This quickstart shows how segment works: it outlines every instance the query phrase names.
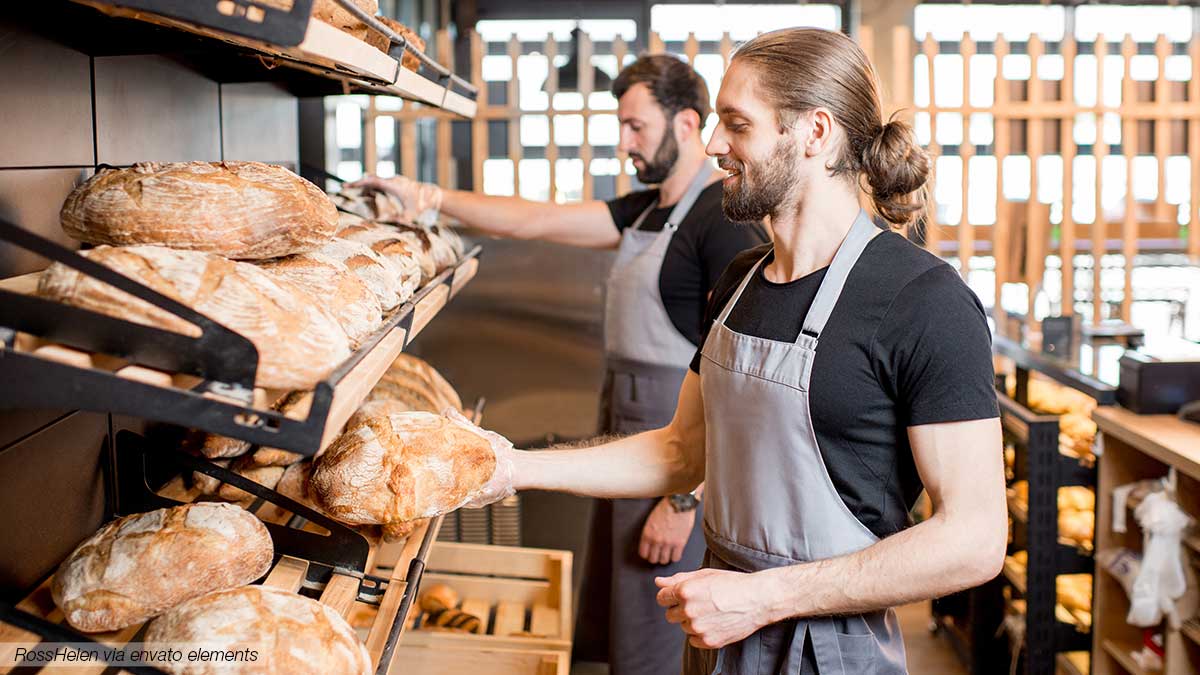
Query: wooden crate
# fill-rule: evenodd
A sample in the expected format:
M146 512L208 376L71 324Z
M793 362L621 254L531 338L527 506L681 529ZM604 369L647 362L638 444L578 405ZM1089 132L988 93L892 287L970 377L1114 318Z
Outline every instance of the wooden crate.
M485 634L473 634L420 628L427 617L420 615L417 629L406 631L402 639L402 645L455 648L555 650L570 653L573 623L571 585L572 553L557 550L436 542L431 549L421 584L425 590L437 583L445 583L459 593L461 609L480 618Z
M550 650L454 647L438 645L419 646L408 644L406 639L397 647L392 664L395 673L413 673L421 675L461 675L465 673L486 673L490 675L570 675L570 652Z

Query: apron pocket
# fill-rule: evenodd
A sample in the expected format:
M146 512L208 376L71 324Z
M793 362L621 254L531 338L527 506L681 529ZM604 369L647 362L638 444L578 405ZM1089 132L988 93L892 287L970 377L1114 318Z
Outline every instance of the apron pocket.
M870 675L874 673L877 660L878 650L875 638L872 634L847 634L840 632L836 633L838 645L845 671L847 675L854 674Z

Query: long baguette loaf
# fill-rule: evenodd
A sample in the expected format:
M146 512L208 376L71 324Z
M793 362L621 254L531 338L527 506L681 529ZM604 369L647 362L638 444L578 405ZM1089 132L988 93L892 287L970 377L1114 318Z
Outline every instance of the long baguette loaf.
M255 661L223 662L219 660L170 662L157 664L168 672L193 675L286 673L290 675L369 675L372 671L369 654L348 623L331 607L298 594L270 587L254 585L207 594L183 604L157 618L149 625L145 638L147 652L153 652L190 645L216 651L237 652L248 650L256 655Z
M348 523L387 524L436 516L459 508L480 490L494 472L496 447L509 443L502 436L481 429L461 419L423 412L406 412L367 416L337 439L315 463L310 482L310 490L316 502L333 517Z
M256 385L282 389L309 389L350 355L348 337L335 320L300 289L286 282L273 280L266 272L251 264L234 262L213 254L151 246L110 247L102 245L83 254L194 309L249 339L260 352ZM37 292L44 297L130 321L196 336L199 330L171 314L56 262L41 275Z
M267 573L274 551L268 531L255 516L231 504L195 503L123 517L109 523L84 542L60 565L52 584L52 597L72 626L84 632L112 631L138 623L178 604L211 591L241 586Z
M60 216L64 230L70 237L92 244L127 245L153 244L213 253L236 259L263 259L318 249L337 231L337 211L327 196L312 184L283 167L254 162L229 162L139 163L128 169L102 170L72 192L63 205Z
M341 261L317 252L294 255L262 262L258 265L274 278L291 282L305 291L335 318L349 337L351 347L356 347L379 328L382 324L382 310L378 297Z

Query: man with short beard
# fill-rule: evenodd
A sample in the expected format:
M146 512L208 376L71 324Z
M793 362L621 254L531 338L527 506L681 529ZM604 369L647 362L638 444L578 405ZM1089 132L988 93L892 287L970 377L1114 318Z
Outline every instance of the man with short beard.
M600 414L600 434L631 434L661 427L670 422L689 361L701 339L701 323L710 291L734 255L768 240L760 224L733 225L722 213L720 177L705 154L701 131L710 112L708 90L702 78L689 65L671 55L646 55L624 68L613 83L621 128L619 149L632 159L640 183L659 186L610 200L562 205L438 188L402 178L369 178L359 183L395 193L406 205L440 206L442 212L489 235L619 251L606 285L605 337L606 371ZM658 675L676 668L683 649L682 635L665 620L654 600L654 577L698 569L705 549L698 520L701 491L692 486L680 494L657 498L596 500L575 640L576 660L609 661L613 675Z
M993 382L989 328L980 302L952 267L895 232L877 227L859 204L864 191L876 213L893 226L910 225L924 209L931 161L905 121L883 119L875 72L863 51L841 32L788 28L758 36L735 51L717 98L718 125L706 149L728 173L723 185L725 213L735 221L767 218L774 241L738 255L717 284L707 311L707 333L680 390L676 413L667 426L596 447L552 452L499 451L496 470L473 507L527 488L608 497L635 497L677 492L705 483L705 569L658 578L658 602L689 639L682 664L685 675L838 675L907 673L906 657L893 606L941 596L987 582L1002 569L1007 536L1002 437ZM931 498L932 516L913 526L906 516L923 488Z

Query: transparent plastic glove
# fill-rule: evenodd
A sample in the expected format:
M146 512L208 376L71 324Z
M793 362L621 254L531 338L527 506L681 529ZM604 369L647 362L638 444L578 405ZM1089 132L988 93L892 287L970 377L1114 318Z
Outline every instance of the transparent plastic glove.
M351 184L350 187L359 187L372 188L386 192L398 199L404 209L402 220L428 226L435 224L439 216L442 202L442 190L437 185L419 182L404 176L396 176L389 178L382 178L373 175L369 175Z
M466 425L489 440L494 453L496 464L492 476L483 487L461 506L465 508L480 508L504 499L515 494L514 479L514 459L516 451L511 442L499 434L479 427L472 423L457 409L449 408L442 413L453 420Z

